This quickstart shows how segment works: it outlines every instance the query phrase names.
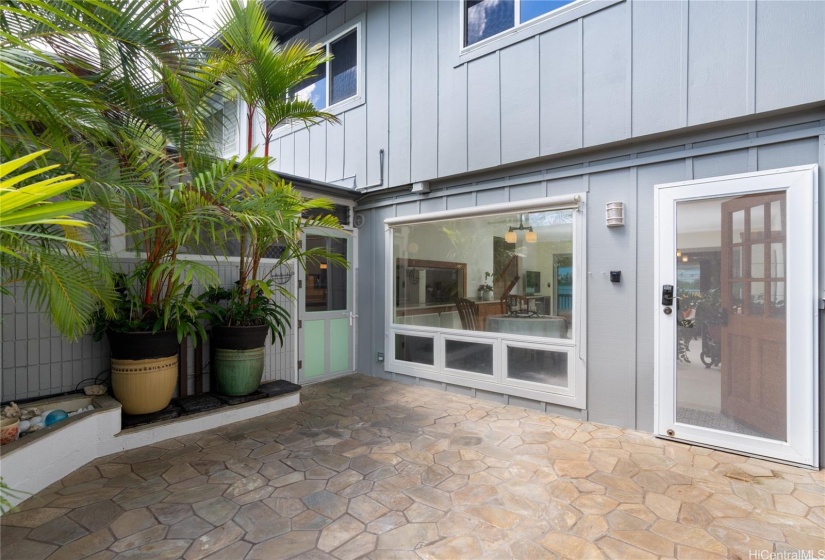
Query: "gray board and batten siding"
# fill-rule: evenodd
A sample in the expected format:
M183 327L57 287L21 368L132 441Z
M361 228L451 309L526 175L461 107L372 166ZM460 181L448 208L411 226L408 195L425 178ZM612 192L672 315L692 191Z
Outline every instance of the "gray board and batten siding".
M270 149L279 170L327 182L352 181L360 189L380 182L380 149L385 154L384 187L428 181L644 137L823 102L825 94L825 2L760 0L724 1L606 0L574 3L560 13L461 54L460 49L460 1L349 1L295 37L312 42L325 40L357 23L362 33L363 82L359 101L332 108L342 123L279 129ZM263 142L257 130L256 144Z
M825 107L795 114L765 119L638 145L557 160L551 165L538 163L447 180L434 186L430 194L418 195L402 190L372 195L355 209L366 218L359 232L359 270L385 271L385 218L577 193L587 192L586 219L587 329L586 333L587 409L581 410L463 387L458 379L452 384L393 373L375 360L376 353L390 351L385 335L385 291L390 285L382 273L358 275L359 312L357 370L374 376L423 385L608 424L652 431L654 415L654 263L654 185L658 184L816 163L825 170ZM605 203L618 200L625 203L625 227L607 228L604 216ZM611 284L607 271L622 270L621 284ZM825 197L825 178L820 175L819 198ZM820 262L825 262L824 243L820 240ZM825 332L820 329L820 345L825 348ZM820 205L820 223L825 223L825 211ZM822 414L820 434L825 434Z

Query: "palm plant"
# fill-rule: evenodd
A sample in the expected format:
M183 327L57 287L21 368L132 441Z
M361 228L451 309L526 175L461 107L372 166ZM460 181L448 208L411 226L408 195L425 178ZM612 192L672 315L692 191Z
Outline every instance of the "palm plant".
M111 315L114 292L108 275L100 272L106 269L94 247L83 241L77 231L88 226L88 222L74 216L94 206L93 202L56 199L81 184L83 179L72 179L71 173L48 177L49 172L60 166L35 167L25 173L21 170L49 151L42 150L0 165L0 271L2 275L0 293L11 294L6 286L18 282L24 285L27 296L33 300L37 308L48 312L57 329L67 337L77 338L87 330L98 303L104 315ZM21 184L34 179L40 179L25 185Z
M42 147L52 148L48 157L85 180L76 196L97 202L125 225L127 243L144 261L125 277L129 305L120 305L118 318L107 323L117 329L177 329L179 337L197 331L198 312L187 286L195 282L208 286L217 283L215 272L204 264L177 259L180 248L217 229L222 217L208 191L195 185L231 181L237 167L220 162L213 150L209 124L215 101L223 96L221 79L232 60L218 51L179 39L180 31L187 22L177 0L87 0L59 3L44 0L6 1L0 15L0 76L3 80L3 103L0 109L0 128L3 134L3 155L7 158Z

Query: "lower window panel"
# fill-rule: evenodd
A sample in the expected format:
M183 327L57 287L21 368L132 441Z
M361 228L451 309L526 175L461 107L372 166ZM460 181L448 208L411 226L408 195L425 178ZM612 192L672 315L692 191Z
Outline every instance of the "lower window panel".
M568 352L562 352L515 346L507 346L506 350L507 368L507 377L510 379L560 387L569 387L568 370Z
M423 337L401 334L395 334L395 357L397 360L433 366L434 364L434 339L429 337Z
M493 346L490 344L483 344L465 341L445 339L445 366L450 369L476 373L493 376Z

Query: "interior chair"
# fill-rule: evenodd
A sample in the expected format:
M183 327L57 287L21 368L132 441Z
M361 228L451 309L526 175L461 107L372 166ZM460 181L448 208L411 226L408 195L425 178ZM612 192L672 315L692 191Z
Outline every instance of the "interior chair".
M481 330L481 322L479 316L479 306L474 302L464 298L458 298L455 302L463 329L477 331Z
M518 282L521 276L516 275L505 288L502 293L500 300L501 306L501 313L505 314L509 313L508 300L510 293Z

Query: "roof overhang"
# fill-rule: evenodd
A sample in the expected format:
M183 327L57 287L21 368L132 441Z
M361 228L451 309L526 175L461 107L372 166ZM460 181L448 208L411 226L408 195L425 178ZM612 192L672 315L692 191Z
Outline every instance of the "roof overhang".
M274 31L280 42L285 42L327 15L332 11L344 4L347 0L263 0L263 4Z

